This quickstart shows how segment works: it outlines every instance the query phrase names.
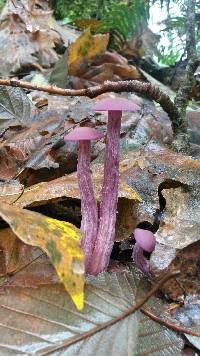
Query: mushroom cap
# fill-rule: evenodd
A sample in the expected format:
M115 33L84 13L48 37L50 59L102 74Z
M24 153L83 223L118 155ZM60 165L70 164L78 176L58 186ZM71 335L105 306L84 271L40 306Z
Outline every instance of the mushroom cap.
M95 128L87 127L76 127L74 130L70 131L70 133L65 136L64 137L64 141L81 141L96 140L101 139L104 135L96 130Z
M134 231L134 236L136 241L144 251L148 252L152 252L155 248L156 240L154 235L151 231L138 228L137 227Z
M130 111L134 112L139 110L141 108L136 103L130 100L123 98L118 97L114 98L110 98L102 100L96 103L94 107L93 106L93 111Z

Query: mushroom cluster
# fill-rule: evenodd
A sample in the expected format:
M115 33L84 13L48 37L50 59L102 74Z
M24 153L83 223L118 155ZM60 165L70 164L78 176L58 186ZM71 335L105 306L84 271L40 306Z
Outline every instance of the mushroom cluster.
M76 128L64 137L65 141L72 140L79 141L78 168L77 168L78 180L81 198L81 210L82 216L81 229L84 234L81 243L85 256L85 270L90 274L95 275L105 270L108 266L114 242L117 207L118 196L119 174L120 144L120 134L122 111L130 111L134 112L140 109L138 105L129 100L121 98L109 98L98 102L93 109L95 111L108 111L107 136L104 165L104 176L102 190L102 196L99 213L95 196L93 189L90 168L90 140L95 139L100 139L103 135L94 129L87 127L82 127ZM135 249L136 258L138 256Z

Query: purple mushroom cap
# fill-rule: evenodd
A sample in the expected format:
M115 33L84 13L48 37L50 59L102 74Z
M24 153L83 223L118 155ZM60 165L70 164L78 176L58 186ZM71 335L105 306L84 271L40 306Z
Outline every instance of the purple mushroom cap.
M93 111L132 111L134 112L139 110L141 108L137 104L130 100L123 98L118 97L116 98L110 98L99 101L93 108Z
M89 127L77 127L64 137L64 141L85 141L96 140L101 139L104 135L96 130L96 129Z
M137 227L134 231L134 236L136 241L144 251L148 252L152 252L155 248L156 242L154 235L151 231L138 228Z

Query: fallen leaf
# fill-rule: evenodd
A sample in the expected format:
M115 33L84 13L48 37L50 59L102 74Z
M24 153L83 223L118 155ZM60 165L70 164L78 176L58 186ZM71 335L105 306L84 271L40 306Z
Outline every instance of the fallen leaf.
M135 354L138 356L149 355L147 356L162 355L181 355L181 351L183 348L183 342L182 338L168 328L160 325L144 315L140 312L139 336L138 352ZM157 306L157 302L155 305Z
M72 75L78 75L79 72L80 74L80 64L86 60L91 59L97 56L102 54L106 51L108 43L109 38L109 34L103 34L92 36L89 29L86 29L79 37L69 48L68 62L69 68L69 74Z
M165 208L160 206L159 201L159 192L162 191L166 196L166 192L172 190L175 194L179 194L180 201L176 200L176 206L173 206L172 194L168 199L166 207L166 216L169 222L174 224L174 230L171 229L169 235L171 245L166 241L166 245L177 247L176 234L180 228L182 232L181 240L179 235L179 244L187 238L186 245L198 239L198 232L199 226L198 215L199 217L198 207L200 176L200 165L199 161L195 160L190 157L175 153L172 150L166 149L161 146L154 146L154 151L149 148L143 150L130 152L126 154L121 162L120 176L123 181L127 182L130 187L136 189L142 199L142 204L138 204L136 225L141 222L145 221L154 222L156 209ZM157 241L165 243L166 232L162 239L160 239L162 227L164 231L165 215L165 211L162 220L160 230L156 232ZM167 214L168 208L170 210L170 203L174 216L171 213ZM186 204L181 210L183 202L183 196ZM177 214L180 219L180 224L176 221ZM181 193L176 192L176 188L185 193ZM185 232L183 233L183 226L185 226ZM187 207L189 210L189 216L187 213Z
M54 349L58 347L57 353L62 353L66 355L75 355L79 353L83 355L102 355L102 344L105 355L119 354L143 356L143 352L153 355L170 351L172 355L180 355L183 347L182 338L172 331L137 313L132 314L111 326L81 340L81 336L99 326L121 315L130 307L135 304L135 298L139 285L139 277L137 271L133 269L126 273L102 273L97 277L88 277L86 283L85 309L79 313L66 297L64 289L61 285L54 285L44 286L36 289L26 288L4 288L4 292L0 294L1 327L0 332L1 339L0 348L0 353L10 352L21 353L19 352L29 353L31 347L31 352L41 354L48 351L52 354Z
M10 288L18 287L23 288L37 288L46 285L59 284L59 279L52 264L47 256L40 250L40 252L38 256L25 265L19 270L12 273L6 275L0 279L0 284L1 288L9 287ZM30 245L28 251L27 249L27 254L30 255Z
M29 1L25 6L23 0L18 1L17 4L11 0L8 0L1 16L0 33L0 39L2 44L0 50L0 68L2 75L19 72L28 67L28 68L32 67L41 70L41 65L49 67L57 61L58 57L53 48L56 44L62 42L59 34L51 28L49 22L53 11L48 11L42 10L41 6L37 7L36 1Z
M29 246L24 243L19 239L17 237L10 228L5 228L0 230L0 243L1 249L3 252L5 263L4 273L0 273L1 276L4 276L8 274L10 275L20 270L30 263L43 253L42 252L42 251L35 247Z
M172 247L181 249L185 247L194 241L199 240L200 232L200 223L199 219L200 213L200 202L199 198L200 194L200 188L197 182L196 186L191 187L191 185L183 184L178 187L171 188L162 190L162 194L166 201L166 205L160 226L158 231L156 235L158 241Z
M188 298L193 295L200 295L200 286L199 281L200 275L199 271L200 259L200 240L193 243L182 249L177 251L176 256L171 260L169 265L167 265L162 270L161 266L157 266L155 262L155 253L153 254L152 259L151 270L153 274L157 279L161 278L162 274L168 271L176 270L180 270L180 275L176 277L176 279L166 282L162 289L163 292L170 296L171 300L178 300L183 301L186 297ZM159 261L159 255L158 258Z
M7 133L8 138L5 137L0 144L0 159L1 163L0 170L0 179L11 179L27 168L31 168L37 170L44 168L48 168L49 179L51 176L49 170L50 168L59 169L59 164L62 171L64 168L63 175L69 168L69 172L76 168L77 160L77 156L75 152L75 146L72 147L71 151L64 146L64 142L57 148L54 147L64 134L64 131L73 126L73 124L63 119L58 118L56 114L52 115L51 114L44 120L42 116L38 116L38 121L32 121L28 128L22 128L13 134L13 132ZM24 178L25 185L28 185L32 175L28 174ZM34 173L39 181L39 176L38 172ZM64 150L63 154L60 153Z
M81 236L79 230L71 224L43 216L41 214L18 208L18 207L5 204L1 204L0 211L0 215L10 226L15 234L24 242L31 245L37 246L44 250L50 258L57 272L59 277L78 309L83 309L83 304L84 270L83 253L79 245Z
M123 65L124 64L128 64L128 63L127 59L118 53L116 52L112 52L106 51L105 54L102 55L97 57L92 60L91 64L96 66L100 65L104 63L114 63Z
M27 124L27 123L31 121L31 116L33 113L34 108L29 99L25 93L21 88L15 88L4 86L0 86L0 126L2 121L3 125L5 123L7 127L11 125Z
M68 50L65 51L65 52L56 63L51 73L50 79L50 83L57 86L61 88L65 88L67 87L69 82L68 71L68 65L67 61L68 55Z
M0 181L0 197L7 195L11 195L16 194L20 195L23 189L23 185L18 182L19 181L14 180L11 180L7 181L3 181L5 182Z
M190 335L186 335L185 333L185 335L188 340L196 349L200 351L200 337Z
M102 22L96 19L89 19L85 18L87 19L77 19L74 21L77 26L81 29L84 30L88 28L90 28L91 32L95 32L102 23Z

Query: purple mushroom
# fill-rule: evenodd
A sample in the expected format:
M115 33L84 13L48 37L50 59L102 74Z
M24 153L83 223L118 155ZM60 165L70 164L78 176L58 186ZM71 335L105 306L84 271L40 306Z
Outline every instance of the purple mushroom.
M107 137L107 141L105 153L104 176L102 191L102 199L100 207L100 213L98 233L92 258L89 268L89 273L95 275L102 271L106 270L109 263L111 253L114 241L118 194L119 174L120 139L120 134L122 111L131 111L135 112L141 108L130 100L118 97L113 99L111 98L103 100L98 102L93 109L95 111L108 111Z
M77 170L78 182L80 191L81 201L81 215L82 213L81 230L85 235L81 241L81 245L84 251L85 257L85 270L87 271L88 266L91 258L94 245L97 234L98 224L98 213L97 204L95 196L93 189L90 167L91 154L90 152L91 148L90 141L93 140L97 140L102 138L103 134L99 133L96 129L88 127L77 127L67 135L64 138L65 141L79 141L78 162Z
M132 256L135 263L140 270L146 274L150 273L149 272L150 267L149 262L145 257L143 254L143 250L144 251L151 253L155 248L156 241L154 235L151 231L142 229L137 227L134 231L134 237L136 241L136 242L133 248L133 252Z

